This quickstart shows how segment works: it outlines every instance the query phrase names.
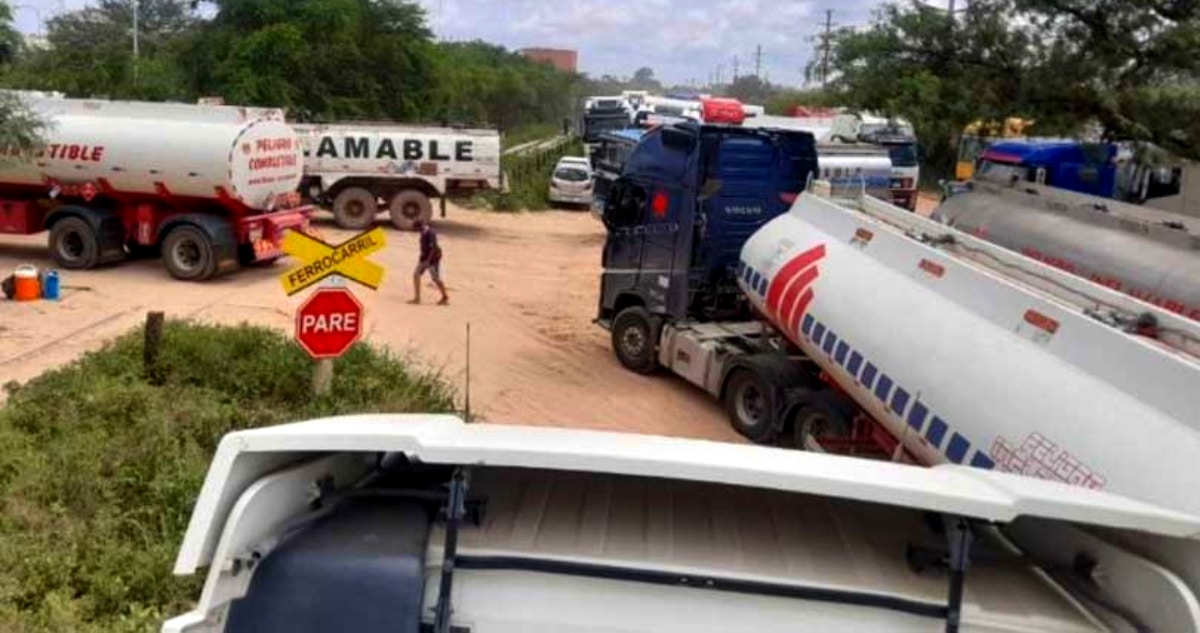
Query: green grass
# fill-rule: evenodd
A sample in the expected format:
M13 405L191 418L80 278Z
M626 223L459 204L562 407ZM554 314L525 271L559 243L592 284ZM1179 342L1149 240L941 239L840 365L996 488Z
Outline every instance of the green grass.
M502 145L503 149L508 149L531 141L550 138L562 134L562 129L561 125L549 124L532 124L513 129L504 133L502 139Z
M288 337L275 331L256 327L217 327L168 322L161 354L163 384L157 387L144 380L140 329L68 366L43 375L22 386L8 385L9 401L0 411L0 631L155 631L164 617L182 612L199 594L200 580L173 578L170 571L209 461L221 436L230 431L349 412L451 411L454 393L438 375L414 369L392 356L359 343L338 361L331 394L318 398L310 395L311 362Z
M501 157L501 168L507 179L507 190L503 192L488 192L475 205L505 212L530 211L537 211L549 209L548 190L551 173L558 160L564 156L584 156L584 149L582 141L575 137L568 142L552 150L512 156Z

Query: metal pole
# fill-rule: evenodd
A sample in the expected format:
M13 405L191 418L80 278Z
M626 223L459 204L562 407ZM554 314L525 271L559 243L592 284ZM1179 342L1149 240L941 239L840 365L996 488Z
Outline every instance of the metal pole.
M133 77L134 85L137 86L139 75L139 0L132 0L132 17L133 31L132 35L133 45Z

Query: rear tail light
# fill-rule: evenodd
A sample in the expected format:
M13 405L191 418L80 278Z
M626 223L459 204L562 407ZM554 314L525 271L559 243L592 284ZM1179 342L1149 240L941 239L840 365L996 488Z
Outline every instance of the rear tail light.
M780 194L780 199L785 203L790 205L795 203L798 198L800 194L795 192L784 192Z

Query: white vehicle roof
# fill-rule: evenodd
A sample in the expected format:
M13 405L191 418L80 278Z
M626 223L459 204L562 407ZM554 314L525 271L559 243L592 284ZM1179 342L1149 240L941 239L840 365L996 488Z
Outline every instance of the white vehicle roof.
M210 563L235 500L257 479L303 457L326 452L399 453L423 463L528 468L651 477L785 491L889 505L1004 523L1023 517L1049 519L1176 537L1200 536L1200 518L1110 494L1029 478L960 466L916 467L854 458L798 452L754 446L606 432L467 423L448 415L357 415L232 433L224 437L210 466L175 566L175 574L189 574Z
M590 162L588 158L582 157L567 156L559 159L558 163L560 166L565 165L577 165L590 166Z

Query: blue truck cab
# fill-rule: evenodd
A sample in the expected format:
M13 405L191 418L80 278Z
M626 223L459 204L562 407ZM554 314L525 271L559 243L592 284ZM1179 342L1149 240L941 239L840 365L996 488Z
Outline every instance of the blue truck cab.
M749 318L749 308L737 289L736 274L741 248L751 235L772 219L788 211L818 169L816 141L809 132L681 123L649 130L630 153L619 178L612 184L601 216L607 228L597 322L619 334L642 338L621 347L650 354L663 321L711 321Z
M1001 141L989 147L981 156L977 172L977 178L1012 184L1023 182L1038 182L1048 186L1106 198L1116 197L1117 191L1117 149L1116 145L1064 140Z

